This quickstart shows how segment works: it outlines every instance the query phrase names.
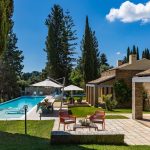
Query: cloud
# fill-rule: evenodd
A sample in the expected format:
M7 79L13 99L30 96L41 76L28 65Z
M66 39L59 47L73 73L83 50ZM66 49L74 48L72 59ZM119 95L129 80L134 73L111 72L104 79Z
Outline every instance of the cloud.
M117 55L121 55L121 52L117 51L119 52L116 52Z
M113 8L111 8L109 14L106 15L106 19L111 22L113 22L117 20L119 20L124 23L130 23L139 21L143 24L150 22L150 1L145 4L139 3L140 4L135 4L129 1L125 1L127 2L122 3L119 9Z

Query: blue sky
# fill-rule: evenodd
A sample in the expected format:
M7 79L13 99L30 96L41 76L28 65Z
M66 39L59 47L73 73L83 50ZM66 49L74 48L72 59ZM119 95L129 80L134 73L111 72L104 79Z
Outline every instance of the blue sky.
M146 16L150 15L150 14L145 14L145 16L136 16L133 12L127 11L123 9L118 10L122 4L127 1L121 0L41 0L14 0L15 4L14 15L13 19L15 22L14 31L17 35L18 39L18 47L22 50L25 57L24 62L24 72L30 72L35 70L40 71L45 67L46 59L46 54L43 50L45 47L45 41L47 33L47 29L44 23L47 16L50 12L54 4L60 4L64 10L69 10L73 18L77 32L78 39L77 41L78 45L76 51L79 55L81 54L80 49L80 43L84 31L85 19L86 15L90 16L89 17L90 26L96 31L96 35L99 43L100 52L106 53L108 61L111 65L115 66L118 59L122 59L126 53L127 46L137 45L140 49L140 53L145 48L150 48L150 24L149 18L144 20ZM133 0L129 1L136 5L141 2L145 6L149 0ZM122 15L121 18L118 14L114 17L114 14L110 13L110 8L116 8L118 12ZM107 14L113 15L113 18L106 19ZM125 3L129 5L131 3ZM122 11L124 11L123 16ZM145 13L141 13L142 15ZM144 18L142 21L142 17Z

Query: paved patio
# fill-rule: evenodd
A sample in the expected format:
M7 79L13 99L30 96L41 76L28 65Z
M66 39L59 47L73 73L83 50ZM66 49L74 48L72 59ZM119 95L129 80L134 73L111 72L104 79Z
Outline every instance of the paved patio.
M73 131L73 125L69 125L68 129L66 129L66 132L70 134L106 134L113 133L124 134L125 136L125 143L129 145L150 145L150 128L149 128L138 122L134 120L130 119L107 119L106 122L106 129L105 131L101 131L101 125L98 125L99 131L95 131L94 129L90 129L90 132L89 129L78 129L75 131ZM57 119L56 118L54 126L53 131L58 131L58 128L59 120ZM60 130L61 131L63 131L63 125L61 125Z

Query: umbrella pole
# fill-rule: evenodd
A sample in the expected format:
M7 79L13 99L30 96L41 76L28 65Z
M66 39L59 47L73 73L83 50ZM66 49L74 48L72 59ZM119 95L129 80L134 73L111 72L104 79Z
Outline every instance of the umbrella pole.
M71 89L71 98L73 98L73 91Z
M63 83L62 94L61 101L61 105L60 109L62 109L63 101L64 91L65 81L65 77L63 77Z

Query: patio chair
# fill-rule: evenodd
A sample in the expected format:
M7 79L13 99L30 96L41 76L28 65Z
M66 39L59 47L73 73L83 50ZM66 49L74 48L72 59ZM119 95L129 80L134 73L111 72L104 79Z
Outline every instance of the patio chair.
M95 111L95 113L89 117L90 121L93 123L97 123L102 124L102 130L105 130L105 112L103 111Z
M68 114L68 111L60 111L59 114L59 120L60 118L59 123L59 130L60 128L60 124L64 124L64 132L65 130L65 126L69 124L74 124L72 123L76 124L76 117Z

